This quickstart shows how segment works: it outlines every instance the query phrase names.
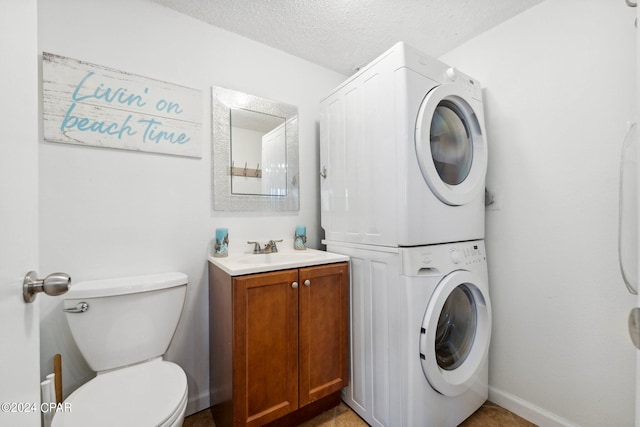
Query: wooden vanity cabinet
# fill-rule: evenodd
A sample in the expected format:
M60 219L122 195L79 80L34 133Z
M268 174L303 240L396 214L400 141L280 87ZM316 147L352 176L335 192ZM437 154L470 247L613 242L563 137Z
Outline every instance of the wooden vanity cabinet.
M212 412L217 426L261 426L274 422L278 425L293 425L338 403L340 390L348 384L348 346L349 280L347 262L232 277L210 263L210 324ZM223 390L231 391L224 396Z

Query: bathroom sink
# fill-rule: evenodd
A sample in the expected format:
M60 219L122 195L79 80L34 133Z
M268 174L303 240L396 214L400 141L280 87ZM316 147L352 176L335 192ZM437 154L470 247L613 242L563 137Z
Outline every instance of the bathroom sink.
M303 267L338 262L349 261L349 256L311 249L307 249L302 251L290 250L286 250L274 253L262 254L245 253L233 254L223 258L209 257L209 261L220 268L227 273L232 276Z
M243 264L279 264L311 260L318 255L310 251L306 250L305 251L287 252L280 252L264 254L245 254L237 256L236 262Z

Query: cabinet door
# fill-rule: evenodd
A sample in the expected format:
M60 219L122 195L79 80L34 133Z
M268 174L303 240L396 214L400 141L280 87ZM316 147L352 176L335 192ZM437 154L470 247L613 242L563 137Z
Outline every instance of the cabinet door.
M283 416L298 408L298 289L292 287L292 283L298 281L297 269L278 272L251 275L234 279L234 338L233 384L234 390L234 425L259 426Z
M349 291L348 268L345 263L299 269L300 297L300 407L339 390L348 385L348 337Z

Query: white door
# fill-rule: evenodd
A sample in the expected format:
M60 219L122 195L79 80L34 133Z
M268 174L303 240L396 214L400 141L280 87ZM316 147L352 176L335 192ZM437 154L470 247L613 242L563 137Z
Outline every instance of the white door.
M475 199L479 193L484 192L484 181L487 164L487 152L482 122L477 118L483 116L474 111L472 104L479 104L467 98L469 94L459 85L446 84L435 87L427 94L421 104L416 122L415 137L415 147L422 175L433 193L444 203L451 205L463 205Z
M638 165L640 161L638 146L638 124L634 123L629 129L622 147L622 154L620 168L618 250L619 262L622 278L628 290L632 294L638 295L638 273L640 266L639 250L640 230L639 226L640 220L638 205L640 184L638 170ZM630 337L636 347L640 348L640 296L637 296L636 308L632 309L629 318L629 331ZM637 355L636 382L636 427L640 427L640 351Z
M637 123L631 126L622 146L622 155L620 167L618 250L619 262L622 278L628 290L632 294L638 295L638 274L640 263L638 244L640 240L639 227L640 219L638 205L640 198L639 190L640 186L638 168L640 161L638 146L638 127ZM632 340L636 346L640 345L640 296L638 296L637 307L632 310L629 316L629 332ZM637 355L636 400L636 427L640 427L640 351Z
M640 427L640 352L637 351L636 356L636 383L635 426ZM636 93L637 105L640 105L640 78L638 78L638 73L640 70L640 32L636 31L637 42L636 45L637 50L636 55L637 69L636 74L637 78L636 85ZM638 22L638 18L640 14L636 6L636 27ZM637 265L636 273L640 268L640 259L636 259ZM637 296L637 307L640 307L640 292ZM640 117L636 117L636 123L640 123ZM636 193L637 197L636 202L640 199L640 194ZM640 190L640 181L636 189ZM637 217L639 224L640 222L640 217ZM640 212L640 208L635 213ZM637 155L640 150L635 152ZM636 139L638 134L636 130ZM639 141L635 140L637 145ZM640 173L636 178L640 177ZM635 5L635 2L630 3ZM637 238L640 239L640 234Z
M34 427L40 425L40 415L39 318L39 301L27 305L22 298L22 279L28 271L37 269L38 253L38 65L37 38L37 0L7 0L0 7L0 55L2 62L0 69L0 85L2 92L0 99L0 151L0 331L2 338L0 352L0 426L25 426Z
M486 284L480 287L476 286L479 279L466 270L456 270L445 276L437 286L428 303L422 324L419 347L423 371L431 386L440 393L449 396L457 396L468 390L487 358L491 332L491 307L488 295L483 294L481 288L486 289Z

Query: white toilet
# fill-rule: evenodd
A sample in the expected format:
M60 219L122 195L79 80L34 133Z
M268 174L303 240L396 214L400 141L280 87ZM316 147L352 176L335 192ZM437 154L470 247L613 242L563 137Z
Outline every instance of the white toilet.
M184 372L178 365L161 359L171 341L183 308L188 277L182 273L161 274L84 282L72 285L65 296L64 307L69 325L75 341L90 367L97 372L97 376L80 387L64 401L70 405L70 411L55 413L51 427L121 426L180 427L183 423L187 401L187 380Z

